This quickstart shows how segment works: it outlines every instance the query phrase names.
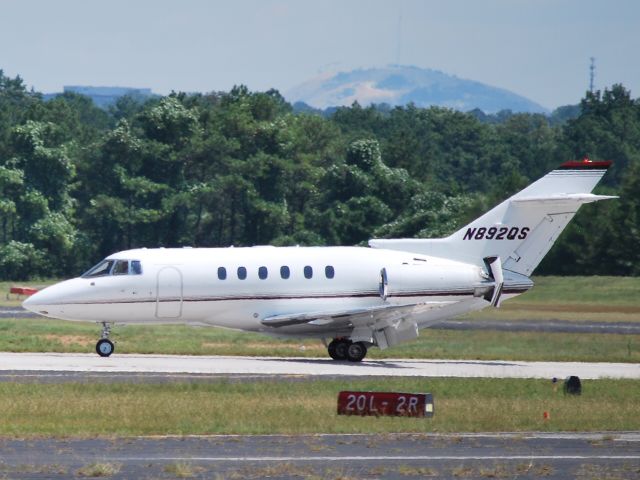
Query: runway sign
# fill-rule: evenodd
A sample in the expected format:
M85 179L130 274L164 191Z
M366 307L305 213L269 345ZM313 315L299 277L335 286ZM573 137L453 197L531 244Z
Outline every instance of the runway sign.
M337 413L340 415L399 416L408 417L432 417L434 413L434 409L433 394L427 393L371 392L341 391L338 396L338 406Z

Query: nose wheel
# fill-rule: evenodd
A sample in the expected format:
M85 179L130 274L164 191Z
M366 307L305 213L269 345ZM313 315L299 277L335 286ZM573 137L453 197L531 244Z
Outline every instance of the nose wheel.
M103 327L101 339L96 343L96 353L102 357L108 357L114 352L115 348L114 343L109 340L110 330L110 325L104 321L102 324Z
M109 357L113 352L115 348L113 343L108 339L102 339L97 342L96 347L96 352L102 357Z
M328 353L332 359L342 361L347 360L351 362L359 362L363 360L367 353L367 346L362 342L353 342L348 339L333 339L328 346Z

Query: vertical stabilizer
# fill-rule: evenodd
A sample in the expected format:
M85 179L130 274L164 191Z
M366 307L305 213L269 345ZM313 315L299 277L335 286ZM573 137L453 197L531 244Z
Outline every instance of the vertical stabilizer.
M489 257L500 257L504 269L529 276L537 266L582 204L617 197L597 195L591 193L611 165L611 161L593 161L585 160L565 163L445 239L414 239L370 240L371 247L407 251L449 258L483 266L483 259Z

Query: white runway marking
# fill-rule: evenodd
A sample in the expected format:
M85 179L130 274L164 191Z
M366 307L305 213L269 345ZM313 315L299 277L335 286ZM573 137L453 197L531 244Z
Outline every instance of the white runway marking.
M436 455L400 456L280 456L250 457L195 457L183 456L161 457L148 456L136 457L113 457L114 461L132 462L151 461L190 461L213 462L286 462L315 461L368 461L377 460L381 461L434 460L442 460L446 461L453 460L459 461L466 460L595 460L633 460L640 459L640 455L535 455L528 455L462 456L440 456Z
M346 362L337 362L323 358L296 358L156 355L119 354L106 358L91 354L28 353L0 353L0 371L82 372L131 373L192 374L227 375L289 375L312 376L385 376L517 378L564 378L573 374L584 379L611 378L640 379L640 365L628 363L535 362L513 361L433 360L414 360L398 359L370 360L357 364Z

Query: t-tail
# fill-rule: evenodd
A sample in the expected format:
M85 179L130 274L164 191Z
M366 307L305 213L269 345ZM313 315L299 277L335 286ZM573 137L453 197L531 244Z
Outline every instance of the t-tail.
M485 267L490 264L495 266L501 264L501 269L529 277L547 253L582 204L618 197L591 193L613 162L584 160L567 162L503 202L485 214L448 237L440 239L374 239L369 241L370 247L407 251L439 257L444 257Z

